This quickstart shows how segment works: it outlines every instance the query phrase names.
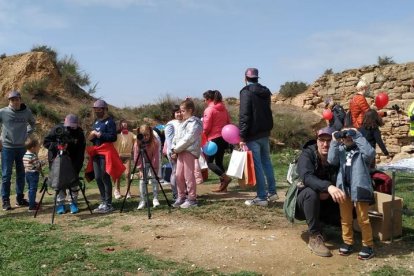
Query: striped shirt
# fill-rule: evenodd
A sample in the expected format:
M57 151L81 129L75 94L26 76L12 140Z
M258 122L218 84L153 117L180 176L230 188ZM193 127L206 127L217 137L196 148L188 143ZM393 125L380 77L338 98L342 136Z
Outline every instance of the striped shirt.
M34 153L27 150L23 157L23 162L25 170L25 172L33 172L40 171L41 167L41 163L38 158L37 154Z

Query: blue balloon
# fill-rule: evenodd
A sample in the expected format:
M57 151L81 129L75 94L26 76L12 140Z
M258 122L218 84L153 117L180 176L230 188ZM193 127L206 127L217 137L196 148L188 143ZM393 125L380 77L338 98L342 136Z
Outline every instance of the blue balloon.
M203 149L204 154L209 155L207 156L211 156L215 154L216 154L216 153L218 149L217 144L214 142L210 141L208 142L204 145L202 149Z

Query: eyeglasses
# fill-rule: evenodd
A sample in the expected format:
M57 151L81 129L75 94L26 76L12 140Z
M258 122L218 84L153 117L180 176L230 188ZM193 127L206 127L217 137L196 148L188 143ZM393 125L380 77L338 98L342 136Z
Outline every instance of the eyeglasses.
M317 140L321 143L328 143L329 144L330 143L332 139L328 139L318 138Z

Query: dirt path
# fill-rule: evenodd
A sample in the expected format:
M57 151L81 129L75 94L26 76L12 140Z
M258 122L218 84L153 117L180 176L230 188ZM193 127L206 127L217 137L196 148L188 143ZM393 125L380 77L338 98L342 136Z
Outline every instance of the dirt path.
M118 245L114 250L144 248L146 252L162 259L170 259L180 262L184 261L206 269L211 269L215 268L222 272L254 271L265 275L290 275L294 274L321 275L330 275L358 274L377 268L385 263L396 265L403 265L410 270L410 263L414 265L414 253L409 248L405 249L396 243L392 245L379 245L386 249L378 257L366 262L358 261L356 253L349 257L343 257L336 254L338 244L326 243L333 250L334 256L330 258L321 258L311 253L301 237L306 228L304 223L286 226L286 222L280 227L247 227L236 223L226 224L205 220L186 214L185 210L179 210L173 209L170 214L165 208L161 210L152 210L153 218L148 220L146 211L130 210L122 215L118 212L108 215L91 215L85 211L75 216L68 214L56 217L56 224L63 225L75 221L82 222L75 229L82 233L96 235L110 235ZM212 185L199 185L198 195L209 195ZM50 211L41 212L37 220L50 224ZM252 197L252 192L244 193L229 193L224 199L234 199L233 194L239 197ZM92 202L96 202L97 190L88 190L89 198ZM404 254L404 259L393 256ZM247 208L240 201L240 208Z

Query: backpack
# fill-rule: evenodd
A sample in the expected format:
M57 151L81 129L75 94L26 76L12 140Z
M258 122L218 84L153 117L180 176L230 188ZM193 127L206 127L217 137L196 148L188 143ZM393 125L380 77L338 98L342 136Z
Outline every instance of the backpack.
M64 155L59 154L53 161L50 170L48 180L48 185L56 191L63 190L70 188L75 187L79 185L79 178L74 169L70 157L66 154L62 154Z
M330 126L334 128L335 130L339 131L344 127L344 123L346 115L346 113L344 109L341 105L335 105L332 110L333 112L333 118L330 123Z
M350 110L348 110L345 115L344 122L344 127L353 127L352 117L351 114Z
M289 222L293 223L295 218L296 204L297 196L299 187L304 184L302 184L302 180L299 177L297 170L298 157L292 161L289 165L287 176L287 180L290 185L286 193L286 197L283 206L283 210L285 215Z
M392 193L392 178L388 175L385 173L381 171L374 171L370 173L372 174L371 175L373 186L375 191L388 194L391 195Z

